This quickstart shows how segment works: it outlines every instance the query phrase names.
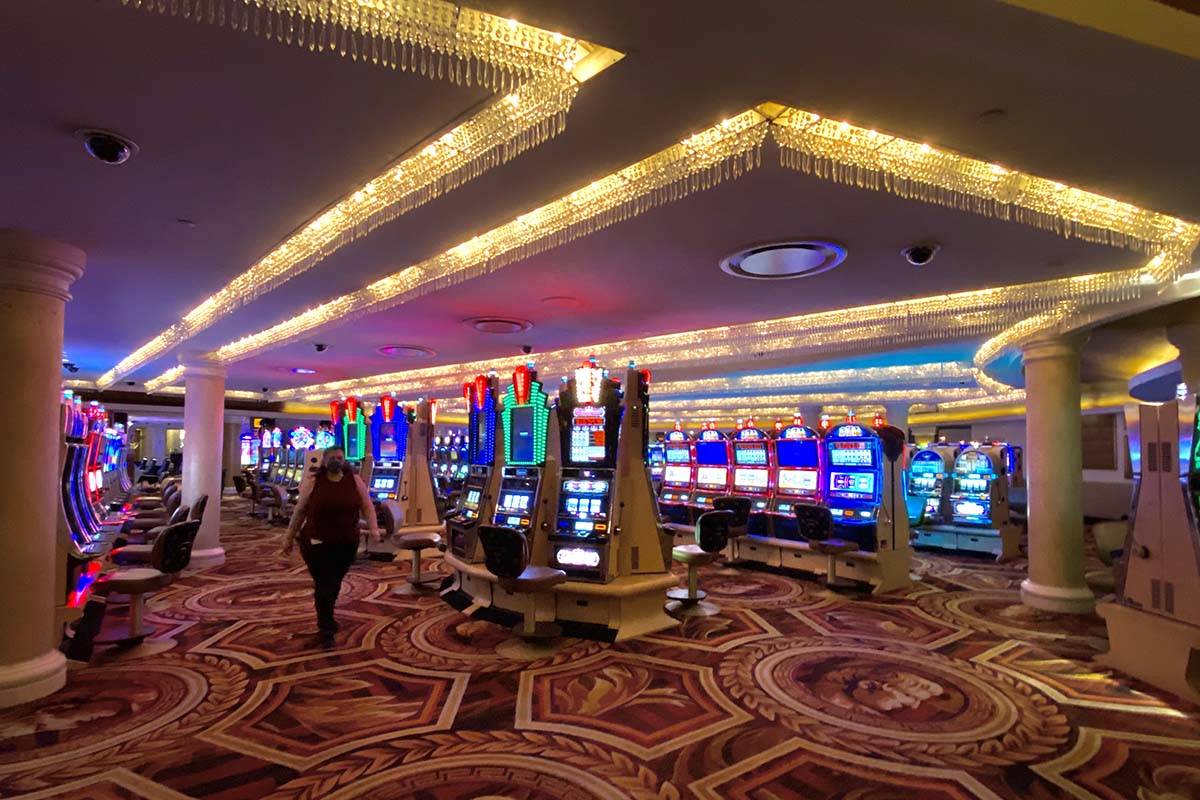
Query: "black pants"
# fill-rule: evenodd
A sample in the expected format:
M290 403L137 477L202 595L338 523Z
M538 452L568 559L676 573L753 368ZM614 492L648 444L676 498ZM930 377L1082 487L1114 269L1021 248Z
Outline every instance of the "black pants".
M323 633L334 633L338 627L334 617L334 608L340 592L342 582L350 567L357 553L358 543L327 543L311 544L302 542L300 547L302 556L312 577L314 586L314 598L319 630Z

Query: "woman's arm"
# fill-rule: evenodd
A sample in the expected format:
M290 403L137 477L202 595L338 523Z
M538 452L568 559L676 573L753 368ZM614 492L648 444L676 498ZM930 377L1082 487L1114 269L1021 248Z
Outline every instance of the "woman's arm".
M361 477L355 473L354 479L359 493L362 513L368 524L369 533L374 539L379 540L379 535L376 511L374 502Z

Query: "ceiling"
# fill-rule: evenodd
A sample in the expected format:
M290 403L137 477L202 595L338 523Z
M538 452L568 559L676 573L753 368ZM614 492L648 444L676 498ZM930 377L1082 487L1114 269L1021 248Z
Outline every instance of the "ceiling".
M1200 161L1191 156L1200 110L1183 89L1200 85L1200 61L991 0L861 0L816 4L761 0L588 1L478 0L474 7L615 48L626 57L582 86L562 134L362 238L198 335L187 348L211 349L428 257L760 102L775 101L948 148L1189 219L1200 220ZM66 351L88 379L97 376L243 270L316 214L405 153L488 101L491 94L163 16L133 12L114 0L0 6L7 46L0 51L0 145L22 156L0 165L0 225L25 228L81 246L90 258L67 314ZM485 358L515 359L524 343L536 352L918 296L1132 267L1145 257L1005 222L830 183L778 167L774 145L767 144L759 170L512 266L231 365L229 387L258 390L400 370L409 364L376 353L383 343L420 344L437 352L420 367ZM717 270L718 259L744 244L781 236L819 236L847 246L847 262L821 276L773 284L735 279ZM86 125L118 130L138 142L142 152L121 168L89 161L71 132ZM534 322L530 332L512 336L482 335L461 322L475 315L517 316ZM932 237L945 246L932 265L914 270L898 255L901 247ZM171 352L131 376L144 381L175 362ZM968 360L977 341L945 342ZM858 354L858 363L884 363L887 355ZM292 366L317 368L318 376L294 376Z

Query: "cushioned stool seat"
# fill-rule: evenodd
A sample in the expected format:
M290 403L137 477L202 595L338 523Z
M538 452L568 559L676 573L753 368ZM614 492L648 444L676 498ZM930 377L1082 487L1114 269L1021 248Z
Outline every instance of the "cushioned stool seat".
M427 549L437 548L443 539L439 533L430 530L424 531L399 533L393 536L392 540L397 549L412 551L410 572L406 579L409 585L400 587L396 591L401 594L423 593L436 589L445 576L436 571L422 572L422 552Z
M556 639L561 633L561 628L555 621L538 621L539 606L544 616L555 614L554 587L567 581L566 572L557 569L529 564L530 554L528 541L524 533L516 529L498 526L480 525L479 536L484 550L486 567L497 577L498 585L511 594L524 595L527 600L521 624L512 629L517 638L509 639L496 647L497 654L509 659L530 660L551 655L561 649L562 643Z

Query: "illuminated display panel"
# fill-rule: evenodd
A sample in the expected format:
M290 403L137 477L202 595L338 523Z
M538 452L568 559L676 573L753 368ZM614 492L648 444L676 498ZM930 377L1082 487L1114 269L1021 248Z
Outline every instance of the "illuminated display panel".
M910 466L910 471L914 474L932 474L944 472L944 462L940 455L936 453L928 451L922 451L915 455Z
M829 452L830 465L835 466L852 466L869 467L874 465L874 452L865 442L837 442Z
M739 466L767 466L768 458L767 443L763 441L736 443L734 447L734 456L735 464Z
M728 481L728 469L724 467L698 467L696 471L696 481L698 486L710 488L722 488L726 486Z
M508 513L525 513L529 511L533 498L532 493L516 492L505 492L501 496L497 510Z
M534 431L534 408L530 406L519 406L512 409L509 417L511 429L509 433L511 460L517 463L531 463L535 462Z
M819 456L818 441L814 439L778 439L776 443L776 454L778 466L782 468L816 468L819 464Z
M602 462L606 459L605 436L605 408L593 406L578 406L573 411L573 420L570 436L570 459L571 463Z
M691 479L691 471L689 467L673 465L667 465L664 470L663 479L665 483L684 485L689 484Z
M377 491L390 490L395 489L397 481L394 477L375 477L372 482L372 489Z
M707 466L728 466L728 444L724 441L699 441L695 443L696 464Z
M757 489L768 489L768 470L762 469L736 468L734 474L734 482L737 487Z
M986 505L975 501L965 501L959 501L954 504L954 514L959 516L968 517L987 517L988 511Z
M780 490L799 492L815 492L818 487L818 473L814 470L781 470L777 477L777 485Z
M677 445L667 444L665 452L665 459L667 464L690 464L691 458L690 449L690 445Z
M381 459L392 460L398 457L398 443L396 439L396 424L393 422L385 422L380 424L380 445L379 450Z
M875 475L871 472L831 472L830 477L830 489L844 495L860 495L865 499L873 499L875 484Z
M470 510L474 510L478 509L481 497L481 491L477 489L470 489L467 493L464 500L464 506Z

